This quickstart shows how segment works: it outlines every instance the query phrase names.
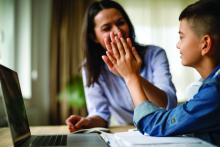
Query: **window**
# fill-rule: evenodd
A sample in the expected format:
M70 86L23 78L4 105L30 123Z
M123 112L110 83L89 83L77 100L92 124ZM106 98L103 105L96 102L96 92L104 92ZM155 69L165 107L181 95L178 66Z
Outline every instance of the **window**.
M0 20L1 24L0 29L0 63L18 72L18 76L19 76L22 93L24 98L31 98L31 1L23 0L15 1L17 0L0 0Z

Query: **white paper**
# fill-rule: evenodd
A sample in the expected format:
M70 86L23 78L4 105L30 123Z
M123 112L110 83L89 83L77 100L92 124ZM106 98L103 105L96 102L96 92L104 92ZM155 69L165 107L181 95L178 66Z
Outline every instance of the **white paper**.
M89 133L99 133L99 134L103 132L110 132L110 129L101 127L96 127L92 128L86 129L81 129L71 133L75 134L80 133L86 133L84 134Z
M143 135L138 131L134 131L132 132L125 132L115 133L115 138L123 142L128 145L145 145L168 144L202 144L203 142L203 141L197 138L191 137L154 137L147 135Z

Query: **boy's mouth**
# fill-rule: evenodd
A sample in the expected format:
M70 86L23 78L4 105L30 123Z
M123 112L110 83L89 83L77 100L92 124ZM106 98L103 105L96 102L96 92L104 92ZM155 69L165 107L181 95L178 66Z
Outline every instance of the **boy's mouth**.
M180 58L182 58L183 54L184 53L180 52Z

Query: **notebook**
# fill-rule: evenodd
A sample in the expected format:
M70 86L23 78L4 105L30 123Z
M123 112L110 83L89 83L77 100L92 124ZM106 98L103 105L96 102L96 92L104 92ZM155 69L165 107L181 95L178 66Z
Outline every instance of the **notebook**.
M108 145L104 140L98 133L82 134L47 135L35 136L31 135L31 134L27 117L24 103L20 87L18 76L16 72L0 64L0 86L2 91L4 104L6 113L8 118L8 124L10 128L13 143L15 147L36 146L53 146L53 147L57 146L62 147L66 146L83 147L107 147Z

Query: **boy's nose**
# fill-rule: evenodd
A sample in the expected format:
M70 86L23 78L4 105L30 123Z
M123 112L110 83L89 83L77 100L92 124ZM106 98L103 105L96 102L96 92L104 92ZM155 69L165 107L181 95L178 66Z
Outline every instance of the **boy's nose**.
M176 45L177 49L180 49L180 41L178 41Z

